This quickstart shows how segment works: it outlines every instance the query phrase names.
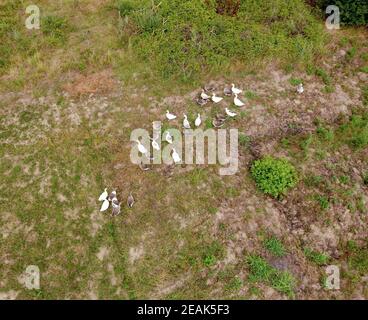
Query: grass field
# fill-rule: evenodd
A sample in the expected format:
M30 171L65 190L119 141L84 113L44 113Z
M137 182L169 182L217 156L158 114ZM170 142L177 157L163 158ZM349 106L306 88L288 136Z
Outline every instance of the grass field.
M41 30L27 30L24 25L28 0L0 1L0 252L1 262L0 299L356 299L367 298L366 277L368 270L367 214L368 210L368 31L362 27L329 31L302 1L243 1L235 16L227 12L216 13L215 1L128 1L98 0L33 1L41 10ZM246 106L224 128L239 128L239 171L234 176L219 176L218 165L179 165L174 168L161 165L144 172L130 161L130 133L137 128L151 129L151 121L163 120L167 108L181 116L185 111L191 120L201 111L205 125L211 126L211 118L227 104L198 107L193 100L204 85L211 84L219 92L232 81L245 90ZM296 170L298 180L278 198L264 194L254 180L250 169L254 161L265 156L286 159ZM119 217L100 212L98 197L105 187L117 190L123 208ZM27 290L20 279L27 265L37 265L42 273L40 290ZM341 271L341 290L326 290L325 282L327 265L338 265ZM137 201L131 210L124 204L131 191ZM295 85L304 82L305 94L297 95ZM180 119L172 125L180 128Z

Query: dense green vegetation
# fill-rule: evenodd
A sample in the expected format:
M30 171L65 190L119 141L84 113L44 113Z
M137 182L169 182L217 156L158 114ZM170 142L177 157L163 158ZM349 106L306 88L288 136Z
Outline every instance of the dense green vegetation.
M259 189L265 193L277 198L286 193L289 188L294 187L297 182L297 174L295 168L287 160L283 159L278 159L268 156L254 162L251 169L251 173Z
M332 5L336 5L340 10L341 17L341 21L343 25L359 25L363 26L368 24L368 2L365 0L319 0L318 3L319 7L323 10L325 10L327 6Z
M148 59L165 76L172 76L182 79L190 79L204 71L218 71L223 68L228 69L233 61L244 62L258 60L265 58L274 58L283 57L283 61L288 63L297 63L310 62L315 54L321 51L324 40L324 34L321 30L321 26L312 15L302 0L280 0L264 1L246 0L239 3L233 0L234 8L225 7L222 1L209 0L205 1L187 0L139 1L121 0L116 5L123 19L123 31L126 41L133 41L135 51L144 59Z

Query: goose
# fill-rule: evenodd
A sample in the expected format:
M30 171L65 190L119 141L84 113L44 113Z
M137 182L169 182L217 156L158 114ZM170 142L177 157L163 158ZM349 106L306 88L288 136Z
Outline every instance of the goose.
M201 122L201 117L199 113L198 114L198 115L195 121L195 126L198 127L200 126L202 121Z
M304 92L304 88L302 83L300 83L297 88L297 92L300 94L302 94Z
M141 151L141 153L146 155L148 151L147 150L141 143L139 140L136 140L136 141L138 144L138 149L140 153Z
M112 216L115 216L120 214L121 206L116 197L112 200Z
M213 119L212 123L215 128L219 128L223 126L225 121L224 120L215 118L216 119Z
M232 89L228 87L225 87L223 92L225 96L232 96Z
M217 97L215 93L213 93L212 98L211 98L214 103L218 103L222 101L224 99L221 97Z
M211 92L215 90L214 86L210 84L206 85L205 84L204 90L207 92Z
M226 120L226 116L225 116L221 114L216 114L215 118L218 120L223 121L225 121Z
M187 118L187 115L184 114L183 127L186 129L190 129L190 127L191 129L190 124Z
M166 134L166 138L165 138L168 143L171 144L173 143L173 140L171 135L170 132L167 132Z
M127 199L127 206L130 208L132 208L134 204L135 200L133 196L132 197L132 193L131 192Z
M113 190L110 194L108 198L109 201L112 201L115 197L116 199L116 194L117 194L115 190Z
M112 210L112 216L116 216L120 214L121 208L120 204L116 205L113 205Z
M101 201L103 201L107 199L108 195L107 188L105 188L103 193L100 194L102 195L100 195L98 200Z
M166 113L166 117L168 120L172 120L176 119L176 116L173 114L168 111L170 110L167 110Z
M106 211L109 207L109 202L106 198L103 202L102 206L101 207L100 212L102 212Z
M154 149L158 151L160 150L160 146L159 145L156 141L157 137L158 138L157 136L155 140L155 138L151 138L149 139L153 142L151 144L153 148Z
M199 98L195 100L197 101L196 102L199 106L203 106L207 104L208 102L208 100L200 98Z
M181 163L181 159L179 155L175 149L174 147L173 150L172 157L173 159L175 164L179 163L180 161Z
M235 94L234 100L234 104L238 107L243 107L245 104L238 98L238 94Z
M231 86L233 87L231 89L233 94L237 95L243 92L241 91L243 90L236 88L234 83L233 82Z
M235 117L237 114L236 113L231 111L227 108L225 108L225 110L226 114L230 117Z
M202 92L200 96L203 100L209 100L210 98L210 96L206 94L204 89L202 89Z
M160 151L160 147L158 143L154 140L153 140L151 144L152 144L153 149L158 150L156 151Z

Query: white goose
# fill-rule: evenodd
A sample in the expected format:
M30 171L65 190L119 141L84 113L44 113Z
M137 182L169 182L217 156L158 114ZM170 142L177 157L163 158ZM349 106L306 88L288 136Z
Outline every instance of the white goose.
M175 164L179 163L180 161L181 163L181 159L179 155L173 147L172 159L173 158Z
M101 207L100 212L102 212L106 211L109 207L109 202L106 198L103 202L102 206Z
M246 104L244 103L238 98L238 94L235 94L234 100L234 104L238 107L242 107Z
M238 95L243 92L241 91L243 90L236 88L234 83L233 82L231 86L233 87L231 89L233 94Z
M156 141L157 140L153 139L149 138L152 140L151 146L152 144L153 149L157 150L158 152L160 150L160 146L159 145Z
M101 201L103 201L107 199L108 195L107 188L105 188L103 193L100 194L102 195L100 195L98 200Z
M300 94L302 94L304 92L304 88L302 83L300 83L297 88L297 92Z
M221 97L217 97L215 93L213 93L212 98L211 98L214 103L218 103L222 101L224 99Z
M139 140L136 140L136 141L138 144L138 149L140 153L141 151L141 153L146 155L148 153L147 149L143 146Z
M172 120L176 119L176 116L173 114L168 111L170 110L167 110L166 113L166 117L168 120Z
M190 124L187 118L187 115L184 114L183 127L186 129L190 129L190 127L191 129Z
M168 131L166 134L166 137L165 138L168 143L171 144L173 143L173 140L171 135Z
M204 100L209 100L210 98L211 97L206 94L204 89L202 89L201 98Z
M237 114L236 113L231 111L227 108L225 108L225 110L226 114L230 117L235 117Z
M200 126L202 121L201 122L201 117L199 113L198 114L198 115L195 121L195 126L198 127Z

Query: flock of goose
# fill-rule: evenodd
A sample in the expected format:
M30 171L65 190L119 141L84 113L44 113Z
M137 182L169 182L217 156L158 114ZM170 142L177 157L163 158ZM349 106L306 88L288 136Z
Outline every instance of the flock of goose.
M112 211L112 216L120 215L121 205L117 198L115 190L108 194L106 187L104 191L100 196L99 200L102 204L100 211L103 212L109 208L111 201ZM213 88L202 89L202 91L196 101L198 105L203 106L212 101L213 103L217 104L221 102L224 98L217 95L213 90ZM233 101L234 105L238 107L242 107L246 104L238 98L243 91L235 86L235 84L231 84L231 87L227 87L223 90L224 96L234 96ZM219 128L223 126L227 118L228 117L233 118L238 114L226 107L225 110L226 116L217 114L212 123L214 127ZM136 141L139 152L149 158L149 151L138 139ZM175 164L181 163L181 159L177 151L173 147L171 156ZM160 151L160 146L156 141L160 136L155 136L157 137L150 138L153 149ZM191 127L190 123L186 114L183 114L184 117L183 122L183 129L190 129ZM129 194L127 201L127 207L132 208L135 201L131 193ZM175 120L177 116L168 110L166 112L166 119L169 121ZM195 127L200 127L202 120L199 112L194 122ZM173 142L173 138L169 132L166 132L165 139L167 143L172 144ZM297 87L297 91L300 95L305 91L302 82ZM142 162L139 167L144 171L149 170L149 167ZM212 90L212 95L207 94Z
M121 208L121 203L118 201L117 196L116 190L114 190L109 194L108 195L107 188L106 189L105 187L104 192L102 192L98 200L102 203L101 207L100 212L102 212L106 211L109 207L111 201L112 211L112 216L115 216L120 214ZM132 194L130 193L127 200L127 207L132 208L134 204L135 200Z

